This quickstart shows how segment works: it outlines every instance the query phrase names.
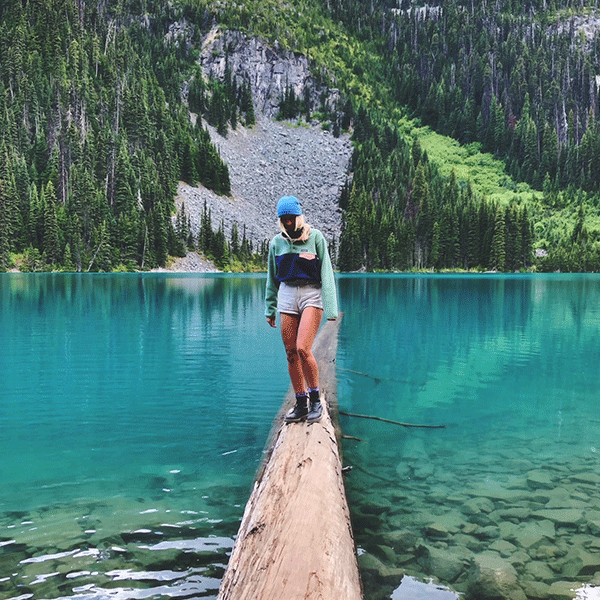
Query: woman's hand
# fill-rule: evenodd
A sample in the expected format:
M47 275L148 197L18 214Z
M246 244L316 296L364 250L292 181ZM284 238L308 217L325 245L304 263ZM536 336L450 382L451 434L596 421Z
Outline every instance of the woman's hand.
M267 317L266 318L268 323L272 328L276 328L276 317L274 316L269 316Z

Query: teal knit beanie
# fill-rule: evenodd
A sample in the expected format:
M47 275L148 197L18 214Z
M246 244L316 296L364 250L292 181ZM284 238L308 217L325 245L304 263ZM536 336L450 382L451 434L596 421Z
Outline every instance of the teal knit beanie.
M283 196L278 202L277 207L277 211L278 219L285 215L293 215L297 216L302 215L302 210L299 201L296 197L292 196Z

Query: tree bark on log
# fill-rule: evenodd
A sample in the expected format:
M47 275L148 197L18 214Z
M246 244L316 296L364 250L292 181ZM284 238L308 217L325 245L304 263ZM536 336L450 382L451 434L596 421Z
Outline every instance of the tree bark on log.
M219 591L218 600L362 600L362 591L342 472L342 465L338 443L340 435L335 425L337 409L335 363L340 317L337 321L326 323L319 332L313 350L319 364L321 391L324 407L322 421L312 424L303 423L285 424L282 417L294 403L294 393L290 390L274 424L264 465L258 475L244 513L236 541Z

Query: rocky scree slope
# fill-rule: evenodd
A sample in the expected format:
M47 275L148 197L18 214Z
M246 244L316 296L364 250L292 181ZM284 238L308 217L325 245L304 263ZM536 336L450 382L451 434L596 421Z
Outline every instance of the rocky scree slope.
M255 39L249 40L239 33L213 31L207 37L199 60L206 76L222 77L225 69L225 47L230 68L239 81L250 80L257 121L253 128L238 127L223 137L207 124L211 138L229 167L232 197L219 196L202 186L194 187L180 182L176 199L178 210L184 203L194 236L198 235L205 203L210 212L213 230L223 224L225 235L229 240L233 225L237 222L241 237L246 226L246 235L253 243L255 248L278 232L276 202L282 195L296 195L301 202L307 221L323 232L328 241L339 241L342 219L338 198L349 173L352 150L349 135L335 137L316 122L309 125L275 121L279 101L288 85L293 87L297 97L302 97L306 86L315 103L324 90L316 84L309 70L307 59L291 52L269 47L265 42ZM212 270L193 257L175 262L173 270ZM325 90L332 103L338 98L337 90Z

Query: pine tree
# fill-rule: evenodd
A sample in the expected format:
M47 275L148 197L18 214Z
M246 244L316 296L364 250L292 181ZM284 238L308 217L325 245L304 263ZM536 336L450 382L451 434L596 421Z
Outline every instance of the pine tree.
M421 160L417 166L413 183L413 201L418 207L418 214L416 227L417 241L417 267L422 268L428 264L429 245L430 237L433 228L430 201L430 193L429 184L426 177L424 164Z
M532 225L529 218L527 208L525 205L520 214L520 229L521 237L522 259L522 265L525 269L531 265L533 251L533 234Z
M154 242L156 266L164 267L168 259L169 239L169 230L171 223L162 203L159 203L153 212L153 220Z
M65 272L72 272L76 271L72 256L70 244L68 242L65 247L63 263L62 270Z
M228 265L230 258L229 251L225 234L223 222L221 222L219 229L213 237L210 253L214 258L215 264L218 268L223 269Z
M215 190L222 195L229 195L231 192L231 186L229 173L229 169L226 163L222 161L220 161L218 169L218 185Z
M135 206L136 200L134 192L135 186L135 177L131 163L126 139L122 138L119 148L116 165L114 185L114 198L113 207L115 215L119 215L122 213L127 213Z
M423 155L423 152L418 137L415 137L413 141L412 150L412 155L413 161L415 168L420 163Z
M56 205L56 196L53 184L50 181L45 188L41 200L43 211L44 224L43 235L43 255L46 261L49 265L54 267L59 265L61 257L57 214Z
M435 221L433 226L432 243L431 251L430 256L430 263L435 270L440 268L440 225L438 221Z
M522 250L522 239L519 224L519 213L518 208L515 204L511 204L505 212L505 270L512 271L518 270L521 266Z
M30 246L40 249L42 247L43 239L43 208L37 188L35 184L31 184L29 193L30 195L29 205L28 232L28 241Z
M240 249L239 230L237 222L234 222L232 227L231 236L231 242L230 244L232 257L239 258L240 254Z
M332 236L331 240L329 241L328 248L329 253L331 262L334 269L337 268L338 254L337 241L335 236Z
M0 271L5 271L8 266L10 247L8 223L7 198L5 190L5 184L3 180L0 180Z
M98 270L105 272L110 272L113 267L113 248L111 242L108 222L104 221L100 226L99 237L99 244L96 256L96 265Z
M496 216L494 224L493 235L491 247L490 264L491 268L497 271L504 271L506 263L505 244L505 216L502 207L498 207L496 211Z
M242 87L242 95L240 105L241 103L241 109L245 116L245 123L246 127L251 127L255 125L256 121L254 108L251 90L249 82L245 81Z
M355 271L360 269L363 265L363 255L361 249L361 244L358 230L358 226L354 219L354 215L348 215L348 221L344 224L340 240L339 257L338 262L340 270L345 271Z
M199 248L205 254L211 251L213 241L213 234L211 218L211 211L207 208L207 204L205 200L201 220L198 244Z
M302 106L302 112L306 121L309 122L311 117L312 109L312 104L310 94L310 89L307 84L304 88ZM349 116L347 116L345 120L342 121L342 126L345 130L349 128L350 124ZM344 127L344 123L347 123L346 127Z
M21 200L17 191L17 185L15 177L15 173L17 170L18 159L10 153L8 147L3 143L0 153L2 159L0 163L0 179L3 183L4 223L4 227L9 246L9 251L15 251L23 248L24 236L24 222L21 207ZM27 179L25 178L24 184L27 184Z
M205 97L206 89L201 69L198 67L195 71L190 81L188 93L188 102L189 110L193 113L201 114L205 112L206 102Z
M478 212L472 202L468 202L463 210L463 219L465 223L465 235L463 239L465 246L463 257L463 267L467 269L473 268L482 265L480 254L481 241L479 233L479 225Z
M183 145L183 153L181 169L181 179L191 186L195 186L200 178L196 169L198 151L193 142L191 136L188 135Z
M141 224L140 215L135 207L131 207L128 213L122 213L119 217L116 224L116 233L114 236L114 243L118 251L120 263L124 265L129 269L133 269L138 262L139 256L139 247L141 235Z

